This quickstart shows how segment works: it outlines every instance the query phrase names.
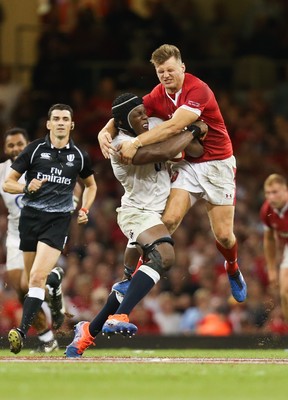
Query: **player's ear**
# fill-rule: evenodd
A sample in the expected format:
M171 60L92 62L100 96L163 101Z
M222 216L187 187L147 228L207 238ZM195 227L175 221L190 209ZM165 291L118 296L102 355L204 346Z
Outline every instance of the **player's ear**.
M46 127L49 131L51 127L50 121L48 119L46 123Z
M75 126L75 123L73 122L71 122L71 130L73 130Z
M182 63L182 67L183 73L186 71L186 67L184 63Z

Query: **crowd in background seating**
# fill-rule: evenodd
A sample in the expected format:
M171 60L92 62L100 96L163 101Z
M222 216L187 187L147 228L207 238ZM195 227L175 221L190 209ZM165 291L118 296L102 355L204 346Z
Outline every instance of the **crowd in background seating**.
M43 20L43 28L39 35L39 49L38 60L31 74L31 88L22 88L13 81L6 66L0 66L0 84L11 96L9 106L0 98L0 132L13 125L27 128L32 140L46 133L46 110L54 102L68 102L75 111L75 135L79 144L87 149L93 161L98 189L97 198L91 210L88 226L80 227L73 218L68 242L60 263L65 271L63 285L68 315L64 328L70 332L77 321L91 319L102 306L114 282L122 278L123 268L123 256L127 241L117 225L115 210L120 201L122 190L113 175L109 160L103 158L97 142L97 134L109 118L112 100L122 91L133 91L141 96L155 84L154 70L149 64L151 52L159 45L165 42L176 44L180 47L189 71L209 82L215 92L232 140L237 161L237 203L235 219L235 233L239 241L239 263L248 285L248 298L244 304L235 303L231 296L222 258L216 250L203 204L198 202L185 218L175 234L176 263L170 271L132 312L130 320L139 327L139 334L188 335L223 335L255 333L288 334L288 325L283 320L278 299L272 298L269 288L262 246L263 229L259 217L259 210L263 200L262 182L270 173L277 172L287 177L288 165L288 61L284 57L288 52L288 32L287 25L288 5L286 1L253 1L244 25L231 25L227 19L224 2L216 2L213 20L208 22L203 21L193 1L180 1L176 16L170 1L150 1L150 16L136 15L125 1L111 1L111 9L104 12L101 18L89 7L79 8L74 25L68 31L61 28L55 7ZM17 325L22 312L16 296L5 284L5 259L6 211L0 203L0 333ZM92 84L91 77L83 72L83 61L119 61L119 68L101 70L96 86ZM257 3L262 8L260 13L255 11ZM222 60L221 68L217 69L217 60ZM214 67L208 66L212 59Z

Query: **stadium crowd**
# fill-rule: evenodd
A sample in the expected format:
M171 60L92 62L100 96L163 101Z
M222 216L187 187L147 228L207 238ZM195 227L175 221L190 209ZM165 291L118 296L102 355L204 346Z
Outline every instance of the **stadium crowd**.
M109 161L103 158L97 142L97 133L111 116L111 104L116 95L124 91L133 91L142 96L154 83L154 69L148 65L151 51L160 43L171 42L180 47L185 59L191 60L190 71L205 79L213 87L233 143L237 164L237 203L235 219L235 233L239 241L239 263L248 287L248 299L243 303L237 303L231 298L229 285L223 270L223 260L216 250L203 204L197 203L187 215L173 237L175 241L176 263L164 280L160 281L130 315L130 321L138 326L140 334L186 335L277 334L288 334L288 324L284 322L278 298L270 291L263 251L263 228L258 214L263 200L263 182L268 175L277 172L287 177L288 165L288 64L282 55L287 54L288 42L287 18L288 8L286 1L251 1L245 30L228 23L224 3L216 1L213 20L203 22L193 1L181 1L176 15L171 12L173 2L150 1L150 17L138 15L123 1L111 1L111 9L102 11L101 19L90 7L80 8L75 16L77 22L67 31L62 28L56 8L42 18L43 27L39 37L39 57L31 75L31 88L17 88L17 94L7 116L0 107L1 133L9 126L19 126L27 129L32 139L42 136L45 131L45 116L47 105L56 101L69 103L75 111L75 140L87 149L93 161L98 190L97 199L91 209L89 222L85 227L76 225L76 215L72 221L69 239L60 263L65 272L63 283L67 315L63 329L70 333L75 322L91 319L103 305L114 282L122 278L124 252L127 241L117 225L116 210L123 191L114 177ZM0 204L0 334L18 325L22 312L15 293L5 285L5 237L7 222L5 207ZM82 61L119 61L119 68L107 69L103 68L94 88L84 71ZM1 65L0 85L15 90L15 83L6 68ZM266 71L261 80L258 71L251 78L244 66L261 65ZM216 68L219 59L229 62L227 67ZM214 67L207 68L209 59L214 59ZM262 7L262 13L256 12L255 4ZM121 62L128 62L125 69ZM144 34L149 31L150 38Z

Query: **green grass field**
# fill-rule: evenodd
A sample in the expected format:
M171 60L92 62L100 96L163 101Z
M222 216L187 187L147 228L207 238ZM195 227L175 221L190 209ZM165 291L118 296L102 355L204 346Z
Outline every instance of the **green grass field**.
M230 400L264 400L286 400L288 395L288 353L284 350L147 350L116 349L106 350L87 350L82 360L67 361L63 356L63 350L42 359L31 356L28 350L24 350L18 355L14 355L8 351L0 351L0 375L1 399L6 400L72 400L76 399L91 400L105 399L110 400L155 400L184 400L188 399L203 400ZM173 363L171 359L175 358L178 363ZM180 358L186 359L180 363ZM206 361L212 361L216 362L212 364ZM147 362L142 362L145 357Z

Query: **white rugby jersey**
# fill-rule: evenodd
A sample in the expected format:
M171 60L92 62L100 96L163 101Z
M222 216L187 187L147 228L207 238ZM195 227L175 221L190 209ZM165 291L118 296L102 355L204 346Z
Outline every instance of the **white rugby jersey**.
M4 192L2 188L2 185L7 176L11 171L10 167L12 163L10 159L0 164L0 193L4 202L5 206L7 207L8 213L8 224L7 241L7 245L19 245L19 233L18 228L20 213L20 211L23 206L22 201L23 194L12 194ZM23 174L18 182L25 183L24 175Z
M149 211L154 211L160 213L164 211L167 199L170 192L170 178L166 163L152 163L144 165L126 165L121 163L117 154L111 156L111 163L113 170L115 176L124 188L125 192L121 199L121 208L131 207ZM113 146L117 147L117 145L124 141L130 141L134 138L120 130L118 134L112 141ZM149 130L163 121L159 119L159 118L149 118Z

